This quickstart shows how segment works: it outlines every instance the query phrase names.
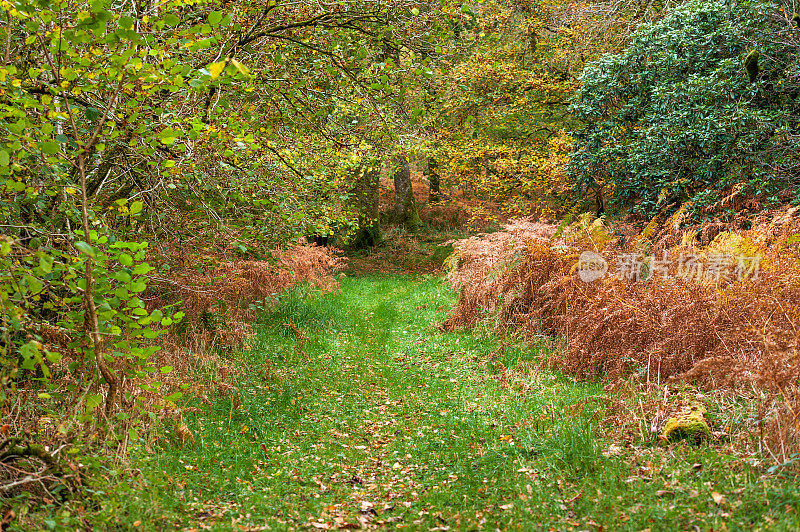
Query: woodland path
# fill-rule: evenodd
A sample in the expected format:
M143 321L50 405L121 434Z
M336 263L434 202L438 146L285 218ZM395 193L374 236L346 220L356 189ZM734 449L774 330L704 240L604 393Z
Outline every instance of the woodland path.
M195 445L169 446L163 453L139 458L148 485L145 497L131 501L127 516L185 529L254 530L392 528L431 530L557 529L659 529L716 528L732 514L711 499L710 489L733 498L739 485L735 475L728 474L730 459L701 449L681 448L677 454L621 455L596 435L596 417L590 407L571 413L570 406L602 391L599 384L584 383L536 369L549 352L542 346L507 343L472 333L442 333L435 328L452 304L452 296L440 278L433 276L368 276L342 279L340 293L308 297L296 292L284 297L274 312L265 316L252 349L244 354L244 367L228 378L239 394L217 399L187 422L195 435ZM743 525L766 508L756 500L740 506L737 516Z

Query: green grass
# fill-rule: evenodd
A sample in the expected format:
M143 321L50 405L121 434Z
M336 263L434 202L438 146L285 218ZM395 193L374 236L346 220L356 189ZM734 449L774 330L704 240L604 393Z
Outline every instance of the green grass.
M264 315L251 351L230 355L241 370L227 381L239 389L239 397L210 395L210 404L197 402L202 412L185 418L197 441L184 447L168 441L155 449L133 448L132 464L141 472L134 481L121 479L95 498L104 502L91 511L90 523L114 523L117 529L232 528L232 524L281 530L361 525L426 530L543 530L645 530L749 530L755 528L793 529L799 526L800 491L794 481L765 476L745 459L724 454L713 447L630 445L617 454L607 452L612 443L597 436L602 417L591 405L574 416L568 408L585 397L603 393L600 383L581 382L537 369L535 362L548 354L539 344L503 344L495 338L468 333L442 333L435 329L452 305L452 296L438 277L369 276L342 279L340 293L308 297L301 290L285 295L271 314ZM292 321L307 337L301 341L287 324Z

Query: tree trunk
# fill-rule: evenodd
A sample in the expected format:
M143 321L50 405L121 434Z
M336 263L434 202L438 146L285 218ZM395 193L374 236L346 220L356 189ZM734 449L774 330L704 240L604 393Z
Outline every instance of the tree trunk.
M381 236L379 202L379 190L380 170L375 166L364 165L355 170L355 186L354 191L359 212L359 229L351 243L351 247L357 249L373 247L381 242Z
M409 231L416 232L421 225L421 221L419 217L413 192L411 180L410 167L407 159L403 154L395 158L395 166L393 175L395 190L395 218L398 222L403 224Z
M438 162L434 157L430 157L428 161L427 173L429 182L429 195L428 202L433 203L438 202L440 198L440 177L438 173Z

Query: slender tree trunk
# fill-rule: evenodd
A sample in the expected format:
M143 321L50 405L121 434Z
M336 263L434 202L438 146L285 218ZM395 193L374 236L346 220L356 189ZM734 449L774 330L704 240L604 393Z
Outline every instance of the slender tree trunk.
M92 269L93 258L88 256L85 259L85 268L84 307L88 324L89 334L98 370L108 387L108 391L105 400L105 415L108 419L113 412L119 380L104 358L106 346L100 331L96 305L92 293L94 281ZM79 178L81 198L80 211L84 240L90 247L92 244L91 227L88 214L89 208L89 195L87 185L87 179L86 156L92 152L100 134L111 111L115 106L124 84L125 78L121 76L117 85L116 90L104 111L100 120L89 139L82 144L80 132L74 115L66 101L64 106L68 117L75 141L83 145L73 164L77 170ZM49 60L51 67L55 71L52 60Z
M363 165L355 171L355 186L354 191L359 211L359 229L351 244L352 247L357 249L374 246L380 243L381 237L379 202L379 191L380 171L377 166Z
M407 158L401 155L396 157L393 161L393 177L395 192L395 217L400 221L405 221L405 209L406 197L412 189L409 164Z
M395 191L395 219L406 227L410 231L414 232L418 230L421 224L414 197L408 160L403 154L395 158L393 175Z
M440 177L438 171L438 162L434 157L430 157L428 161L427 171L429 183L429 195L428 202L433 203L438 202L440 198Z
M108 391L105 401L105 413L108 418L112 414L118 385L118 380L104 358L105 342L100 333L96 307L92 292L94 282L92 270L92 260L88 255L85 259L85 271L84 306L88 322L90 335L97 365L100 372L108 387ZM81 218L86 244L92 245L91 232L88 216L88 198L84 154L80 152L77 159L77 164L79 171L81 191Z

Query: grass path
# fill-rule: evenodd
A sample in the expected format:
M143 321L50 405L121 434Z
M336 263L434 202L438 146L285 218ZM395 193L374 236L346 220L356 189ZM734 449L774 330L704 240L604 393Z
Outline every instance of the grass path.
M572 415L569 407L587 396L602 393L600 385L580 382L537 370L535 362L548 354L536 345L508 345L470 333L442 333L436 330L453 300L439 278L397 276L344 278L341 293L305 298L296 292L283 298L274 313L265 317L251 351L230 357L245 366L226 380L240 392L215 397L187 422L195 436L194 446L167 445L157 454L140 453L135 462L142 472L141 483L117 485L118 502L107 507L122 528L250 530L272 529L401 528L416 530L542 529L617 530L751 529L754 525L784 529L795 516L785 510L798 502L797 488L790 483L762 479L741 460L720 454L712 448L656 448L651 443L617 456L606 452L610 444L596 437L596 417L590 407Z

